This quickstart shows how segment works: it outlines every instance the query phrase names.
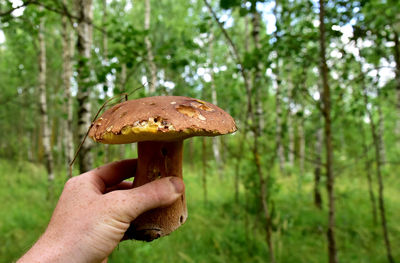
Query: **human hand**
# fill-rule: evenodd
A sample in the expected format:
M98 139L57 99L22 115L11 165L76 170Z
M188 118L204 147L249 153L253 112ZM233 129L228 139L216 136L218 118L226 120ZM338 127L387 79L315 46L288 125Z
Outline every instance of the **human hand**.
M46 231L30 250L18 261L19 263L30 262L100 262L108 257L108 256L124 237L125 233L133 220L143 212L157 207L168 206L178 199L184 191L184 185L182 180L176 177L168 177L157 180L137 188L131 188L133 183L122 180L134 176L136 168L137 160L131 159L108 164L68 180L58 202Z

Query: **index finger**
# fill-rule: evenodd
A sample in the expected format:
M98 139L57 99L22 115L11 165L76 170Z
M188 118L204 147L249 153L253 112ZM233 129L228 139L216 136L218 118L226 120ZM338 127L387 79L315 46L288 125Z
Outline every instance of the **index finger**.
M107 164L92 170L92 174L98 179L99 179L104 183L105 187L110 187L115 185L128 178L134 177L136 172L137 163L137 159L128 159L126 160L118 161Z

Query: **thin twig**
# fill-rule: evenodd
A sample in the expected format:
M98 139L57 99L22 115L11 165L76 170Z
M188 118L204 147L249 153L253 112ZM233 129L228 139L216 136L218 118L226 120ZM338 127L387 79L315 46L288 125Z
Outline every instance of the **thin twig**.
M0 17L3 16L9 15L14 11L18 9L22 8L32 3L33 1L31 0L27 0L29 1L23 2L24 3L16 7L14 7L6 11L0 12Z
M117 98L119 98L123 96L126 100L128 98L129 94L125 93L121 93L106 100L99 109L96 114L92 121L90 126L87 131L83 139L79 145L77 151L76 151L73 159L69 165L69 176L71 179L72 175L72 168L75 161L80 151L82 146L86 140L91 128L93 127L94 123L102 110L106 107L109 102ZM136 91L137 89L133 90Z
M64 5L61 2L62 8L63 9L54 8L53 6L44 4L39 1L33 0L28 0L21 5L3 12L0 12L0 17L5 16L10 14L14 11L20 8L25 7L32 4L33 5L37 5L42 7L50 11L63 15L67 16L70 21L71 24L73 24L73 19L76 20L82 20L81 17L74 15L69 11L68 7ZM92 20L89 19L85 19L84 22L89 23L87 24L91 25L97 30L104 33L105 31L103 28L94 24ZM56 0L54 1L58 3L60 3Z
M81 149L81 148L85 141L89 133L91 128L93 127L94 123L102 110L106 107L109 106L113 106L121 102L121 100L120 100L116 103L108 106L109 102L110 102L117 98L121 99L121 97L127 101L129 96L133 94L135 92L144 87L145 86L141 86L128 93L125 92L112 97L106 100L99 109L96 114L92 121L90 126L87 131L83 139L79 145L77 151L76 151L73 159L69 165L69 176L71 179L72 175L72 168L75 161Z
M230 52L235 61L239 66L239 70L241 74L244 81L244 85L248 96L251 96L251 92L247 79L246 71L237 48L228 33L224 27L222 21L221 23L217 15L210 5L207 0L203 0L205 4L212 16L215 21L218 25L221 31L228 42L229 46L231 47ZM248 106L250 110L251 109L251 105L249 104Z

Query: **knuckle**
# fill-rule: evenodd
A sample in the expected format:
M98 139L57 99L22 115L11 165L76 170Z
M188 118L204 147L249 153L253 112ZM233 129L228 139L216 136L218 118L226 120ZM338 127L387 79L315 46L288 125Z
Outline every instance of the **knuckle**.
M73 177L67 180L67 182L65 184L64 188L67 189L73 188L77 185L78 185L80 180L79 176L77 177Z

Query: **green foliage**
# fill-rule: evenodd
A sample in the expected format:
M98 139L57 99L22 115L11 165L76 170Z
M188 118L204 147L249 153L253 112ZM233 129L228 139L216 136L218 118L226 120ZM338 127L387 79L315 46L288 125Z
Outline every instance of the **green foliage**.
M232 1L228 0L220 0L220 7L223 9L228 9L238 6L240 6L241 2L241 0L236 0Z
M202 198L201 175L194 172L188 165L184 167L185 180L187 192L189 217L183 226L169 236L150 243L126 241L121 244L110 257L109 262L124 262L128 259L137 262L161 261L166 262L264 262L268 257L259 210L255 209L251 214L246 206L254 204L252 199L245 199L253 190L240 186L240 204L235 204L231 190L233 188L232 163L228 163L223 182L219 181L216 170L210 170L208 175L209 187L209 203L205 205ZM0 262L11 262L15 260L35 242L45 228L50 217L54 204L50 204L46 199L46 174L43 167L27 162L15 162L7 160L0 160L0 215L1 219L0 224ZM326 262L325 248L325 211L320 211L312 206L312 180L304 180L301 192L298 188L296 176L279 178L275 184L283 186L278 191L274 191L274 229L277 258L278 262ZM337 214L338 237L340 241L340 260L347 262L359 262L368 258L369 262L380 262L385 260L379 226L372 224L365 175L354 170L338 177ZM387 178L388 182L386 189L390 232L395 236L400 235L400 228L396 223L400 218L400 214L396 208L400 203L397 193L400 182L396 176L392 175ZM58 197L64 184L65 173L60 170L57 174L56 191ZM400 246L399 240L394 239L393 247ZM395 257L400 255L396 250Z
M30 247L38 238L45 229L55 204L51 204L46 200L47 190L46 173L43 167L24 161L18 162L1 159L0 164L1 181L0 186L0 216L3 220L0 220L0 234L1 232L0 242L2 245L0 248L0 262L10 262L14 261ZM57 193L60 193L63 182L61 178L66 178L60 175L56 185Z

